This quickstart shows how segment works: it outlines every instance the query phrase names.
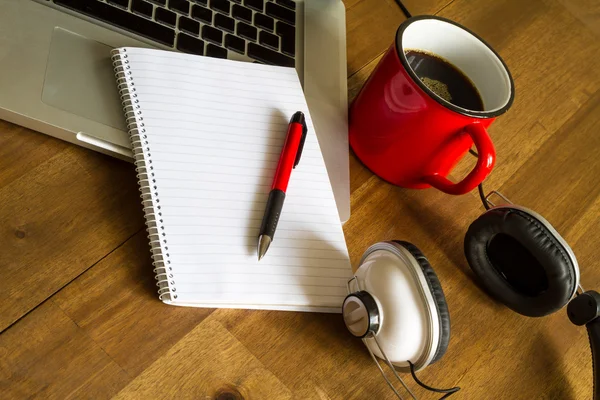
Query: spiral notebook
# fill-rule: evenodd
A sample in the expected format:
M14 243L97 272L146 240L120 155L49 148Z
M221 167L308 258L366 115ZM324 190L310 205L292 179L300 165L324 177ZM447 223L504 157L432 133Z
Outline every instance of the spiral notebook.
M121 48L113 51L113 63L126 116L136 165L160 299L172 305L333 312L339 312L346 293L346 284L352 273L341 224L327 172L300 83L295 69L204 57L150 49ZM293 171L275 238L266 256L259 263L256 252L257 236L278 158L285 138L289 118L297 111L303 111L307 118L308 134L300 163Z

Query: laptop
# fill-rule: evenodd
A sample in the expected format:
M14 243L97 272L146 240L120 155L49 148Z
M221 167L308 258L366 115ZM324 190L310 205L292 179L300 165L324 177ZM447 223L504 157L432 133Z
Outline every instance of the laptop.
M300 77L333 188L341 221L345 222L350 217L347 106L345 9L342 0L16 0L0 0L0 118L81 146L122 159L131 160L132 154L110 59L110 49L124 46L148 47L244 61L295 67Z

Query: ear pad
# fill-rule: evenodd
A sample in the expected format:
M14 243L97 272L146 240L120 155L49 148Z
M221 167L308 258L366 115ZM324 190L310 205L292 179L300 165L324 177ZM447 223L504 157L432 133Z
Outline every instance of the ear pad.
M501 207L490 209L471 224L465 237L464 250L469 264L489 294L516 312L528 316L542 316L552 313L566 305L574 294L578 283L578 266L572 251L560 236L544 218L529 210L515 207Z
M437 349L431 363L435 362L443 356L447 350L450 338L450 317L445 297L439 280L433 269L425 256L417 247L410 243L402 241L393 241L402 246L411 253L411 255L415 258L424 274L433 297L439 318L440 328L440 337Z

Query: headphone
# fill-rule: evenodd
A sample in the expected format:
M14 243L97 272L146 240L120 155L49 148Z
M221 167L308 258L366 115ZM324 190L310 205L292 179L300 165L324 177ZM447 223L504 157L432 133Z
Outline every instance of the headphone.
M576 325L586 325L592 350L594 373L594 398L599 400L600 376L595 371L600 359L600 294L594 291L584 292L579 283L580 275L577 260L571 248L549 222L532 210L513 204L495 190L485 197L480 184L479 192L486 211L469 226L464 239L464 252L468 263L481 285L488 294L511 309L525 316L540 317L556 312L566 306L569 319ZM383 360L412 398L416 398L396 372L409 370L416 383L428 390L445 393L442 400L461 388L436 389L422 383L414 373L436 362L446 353L450 338L450 316L442 287L436 274L423 253L413 244L402 241L379 242L367 249L354 276L348 283L348 295L343 302L342 311L345 324L352 335L362 339L384 378L397 397L402 398L384 372L379 360ZM496 206L488 199L493 194L501 197L507 204Z

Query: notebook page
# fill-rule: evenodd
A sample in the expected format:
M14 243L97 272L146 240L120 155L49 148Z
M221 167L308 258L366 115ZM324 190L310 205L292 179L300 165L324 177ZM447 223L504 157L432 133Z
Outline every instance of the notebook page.
M352 275L348 254L332 190L297 73L294 69L194 56L156 50L127 48L128 61L147 137L144 152L146 162L150 161L155 175L154 206L165 232L161 250L171 269L172 304L198 306L339 312L346 293L346 283ZM306 114L308 133L300 163L293 171L275 237L265 257L258 263L256 250L258 233L273 177L290 118L296 110Z

